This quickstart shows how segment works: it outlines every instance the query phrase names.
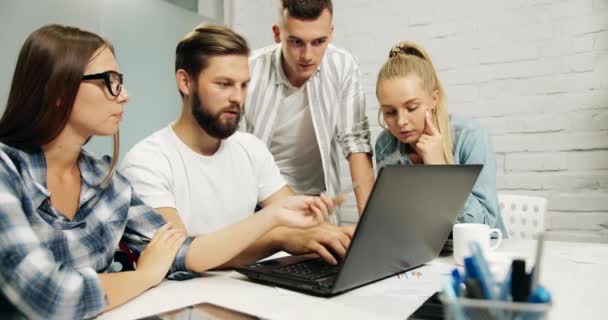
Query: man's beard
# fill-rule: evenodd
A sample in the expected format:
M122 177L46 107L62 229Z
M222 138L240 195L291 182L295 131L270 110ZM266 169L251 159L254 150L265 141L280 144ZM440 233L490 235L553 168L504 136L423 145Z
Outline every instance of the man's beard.
M225 139L235 133L241 118L241 109L239 105L234 105L223 108L215 114L210 113L204 103L200 99L198 91L192 93L193 100L192 101L191 108L193 116L199 125L206 133L215 138L220 139ZM230 120L225 122L220 119L220 117L226 110L238 110L239 112L236 119L234 121Z

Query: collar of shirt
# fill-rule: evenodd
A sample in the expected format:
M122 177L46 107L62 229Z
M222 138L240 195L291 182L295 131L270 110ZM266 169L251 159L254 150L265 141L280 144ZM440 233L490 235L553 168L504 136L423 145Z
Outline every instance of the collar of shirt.
M408 156L408 152L411 147L407 144L402 143L395 137L387 131L384 131L379 137L377 141L378 146L377 151L379 159L383 159L381 165L391 164L395 164L408 165L412 163Z
M21 152L21 156L27 164L28 170L32 178L31 183L26 183L25 187L29 189L32 201L35 208L40 208L44 201L50 198L51 194L47 186L47 163L43 151L39 149L31 152ZM82 179L83 188L79 200L79 207L93 197L98 191L100 184L107 173L101 168L106 166L99 163L86 151L83 149L78 159L78 164Z
M278 44L273 53L273 55L271 67L271 71L274 75L274 84L279 85L292 86L292 85L287 78L282 66L282 55L281 44ZM316 70L313 76L317 77L320 73L321 65L319 65Z

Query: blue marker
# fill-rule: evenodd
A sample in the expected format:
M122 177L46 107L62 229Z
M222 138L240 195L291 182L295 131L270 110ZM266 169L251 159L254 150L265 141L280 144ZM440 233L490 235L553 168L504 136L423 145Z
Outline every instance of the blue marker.
M473 258L471 257L465 257L464 260L465 275L465 279L473 279L477 280L478 278L477 272L473 265Z
M528 297L527 301L531 303L550 303L551 301L551 296L549 292L543 286L539 285L537 285L533 290L529 297Z
M497 299L496 295L494 292L494 288L496 288L496 283L487 263L483 256L481 248L478 242L472 240L469 245L470 250L472 254L473 262L473 268L477 271L478 278L486 299L493 300Z
M546 304L551 303L551 296L549 292L541 285L537 285L532 291L530 295L527 300L527 302L532 303L539 303ZM543 314L540 312L525 312L522 316L522 320L536 320L542 318Z
M457 297L460 297L461 295L461 286L463 282L463 279L458 269L453 269L451 273L453 279L453 283L454 291Z

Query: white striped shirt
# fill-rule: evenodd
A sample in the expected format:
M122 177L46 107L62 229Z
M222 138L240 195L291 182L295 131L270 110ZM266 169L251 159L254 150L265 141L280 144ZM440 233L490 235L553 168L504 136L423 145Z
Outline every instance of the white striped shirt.
M354 57L348 52L329 44L318 70L305 82L314 127L321 154L326 191L331 197L341 192L339 157L340 149L346 158L352 153L372 153L369 126L365 110L365 98L360 81L360 72ZM270 148L276 115L285 98L287 81L283 74L281 63L281 45L277 44L257 50L252 54L249 61L251 78L245 103L245 119L242 123L244 130L257 136ZM339 223L337 216L333 221Z

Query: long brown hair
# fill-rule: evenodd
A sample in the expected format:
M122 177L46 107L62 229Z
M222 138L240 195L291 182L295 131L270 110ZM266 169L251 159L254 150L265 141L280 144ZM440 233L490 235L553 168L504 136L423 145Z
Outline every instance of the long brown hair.
M447 109L445 92L439 80L436 72L429 55L421 46L411 42L401 42L391 48L388 59L381 68L378 74L376 85L376 95L378 95L378 89L381 81L397 78L405 77L411 73L414 73L420 77L424 89L431 93L437 89L438 95L438 100L437 105L433 111L433 117L435 125L443 136L443 147L444 155L448 163L454 163L452 139L452 134ZM380 124L384 129L384 124L380 120Z
M0 120L0 142L25 151L34 151L55 139L65 127L70 117L75 99L86 67L95 51L105 46L114 53L113 47L109 42L98 35L75 27L53 24L41 27L28 36L23 45L19 54L5 111ZM114 138L114 150L110 173L103 181L104 186L115 170L117 154L118 154L118 132Z

